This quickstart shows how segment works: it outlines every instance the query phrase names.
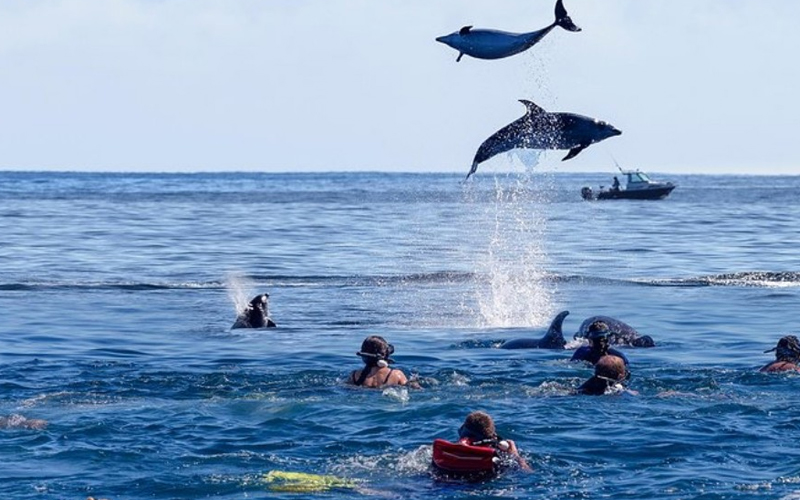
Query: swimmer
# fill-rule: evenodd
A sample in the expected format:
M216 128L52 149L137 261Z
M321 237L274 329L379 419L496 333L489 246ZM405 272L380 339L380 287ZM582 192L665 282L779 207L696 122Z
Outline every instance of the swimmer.
M28 419L20 415L14 414L7 417L0 417L0 429L25 429L40 430L46 428L48 424L47 420L37 419Z
M469 414L459 429L458 433L459 437L459 442L474 446L487 446L495 449L498 456L506 462L513 464L517 464L520 468L526 471L532 470L526 461L520 454L518 449L514 441L509 439L504 439L498 436L492 417L486 413L481 411L476 411Z
M360 370L354 370L349 377L349 382L357 386L372 388L379 388L387 386L405 386L410 384L406 376L401 370L390 368L389 365L395 362L390 357L394 352L394 346L379 336L369 336L363 342L360 351L356 353L363 361L366 367Z
M606 355L611 355L621 358L626 366L629 365L629 361L622 352L609 346L609 337L611 333L609 328L605 322L601 321L594 321L588 328L587 337L591 345L579 347L572 356L571 361L585 361L596 364L600 358Z
M624 382L628 377L628 373L624 362L622 358L612 355L605 355L599 359L595 365L595 375L582 384L577 390L577 394L594 395L604 395L608 389L624 390ZM628 391L635 395L635 391Z
M759 372L773 372L800 371L800 342L796 336L792 335L788 335L781 338L778 342L776 346L771 349L764 351L766 353L775 351L776 360L762 367Z

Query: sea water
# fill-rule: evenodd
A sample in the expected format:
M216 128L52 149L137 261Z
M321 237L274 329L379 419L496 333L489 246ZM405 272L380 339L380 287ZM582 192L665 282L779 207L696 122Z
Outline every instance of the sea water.
M319 174L129 174L0 172L0 417L12 417L0 433L0 496L10 499L352 498L357 496L420 499L503 498L619 498L705 499L800 498L800 375L758 373L774 354L764 354L785 333L799 333L800 275L800 177L654 175L679 185L666 200L585 202L578 193L583 185L610 184L610 174L479 174L464 184L462 174L331 173ZM569 341L584 318L599 314L617 317L656 339L655 349L625 349L633 375L630 386L639 395L575 396L570 393L593 372L590 366L568 363L571 351L497 349L504 339L541 336L559 311L570 310L563 327ZM453 439L467 412L489 411L503 436L515 440L535 472L511 472L493 481L476 484L442 483L428 472L433 438ZM397 367L418 377L423 389L363 390L345 384L363 338L380 334L396 346ZM334 475L360 482L360 488L298 493L272 491L263 476L272 470ZM269 293L274 330L231 330L237 308L263 291ZM26 429L20 419L45 419L46 429Z

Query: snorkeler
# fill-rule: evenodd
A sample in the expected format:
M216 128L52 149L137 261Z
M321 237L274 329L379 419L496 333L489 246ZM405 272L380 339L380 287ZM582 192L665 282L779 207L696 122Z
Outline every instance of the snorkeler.
M620 351L609 346L609 340L610 330L606 323L602 321L594 321L588 328L587 337L591 345L579 347L572 356L571 361L585 361L596 364L600 358L606 355L616 356L622 359L625 365L630 365L627 357Z
M618 391L624 390L624 382L628 377L628 372L622 358L612 355L605 355L599 359L595 366L595 374L575 391L579 394L592 395L604 395L608 389L614 389ZM628 391L634 393L633 391Z
M764 351L766 353L775 351L776 360L762 367L759 371L766 372L800 371L800 342L796 336L792 335L788 335L781 338L778 342L776 346L771 349Z
M460 477L472 479L481 479L494 476L499 472L509 467L516 466L525 471L533 470L521 455L514 441L501 438L497 433L492 417L483 411L475 411L468 415L458 431L459 441L454 443L441 439L435 439L433 446L433 458L432 463L435 471L451 477Z
M394 346L379 336L369 336L363 342L360 351L356 353L363 361L365 365L364 369L352 371L348 381L357 386L376 388L399 385L404 386L410 382L401 370L388 367L395 361L389 357L394 353Z

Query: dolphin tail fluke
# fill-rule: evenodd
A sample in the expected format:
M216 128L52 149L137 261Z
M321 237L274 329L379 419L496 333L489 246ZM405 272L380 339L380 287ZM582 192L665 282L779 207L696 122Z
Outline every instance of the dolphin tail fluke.
M568 31L575 32L581 31L581 28L574 24L563 5L563 0L557 0L555 8L555 18L556 16L555 24L559 26Z

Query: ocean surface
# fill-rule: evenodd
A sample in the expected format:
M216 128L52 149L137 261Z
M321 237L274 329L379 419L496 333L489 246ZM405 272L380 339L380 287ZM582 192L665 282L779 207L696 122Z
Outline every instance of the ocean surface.
M765 352L784 334L800 332L800 176L711 176L652 174L679 185L669 198L659 201L582 201L579 188L610 183L612 174L541 173L481 174L464 184L462 174L329 173L321 174L113 174L0 172L0 416L8 419L0 431L0 497L7 499L173 499L344 498L451 499L479 498L648 499L800 499L800 375L758 373L774 354ZM472 484L436 481L428 472L433 438L453 439L467 412L489 411L503 436L514 439L535 471L511 471L492 481ZM631 393L593 397L570 394L593 372L588 365L570 363L572 335L586 317L603 314L621 319L657 341L653 349L622 348L632 363ZM380 334L396 346L397 367L418 378L423 389L366 390L347 386L346 377L362 363L355 354L365 336ZM300 493L274 490L264 477L270 470L326 474L357 481L359 486ZM570 350L498 350L503 339L542 336L552 317L569 309L564 325ZM238 307L260 292L268 292L275 330L230 330ZM26 429L25 420L46 419L45 429Z

